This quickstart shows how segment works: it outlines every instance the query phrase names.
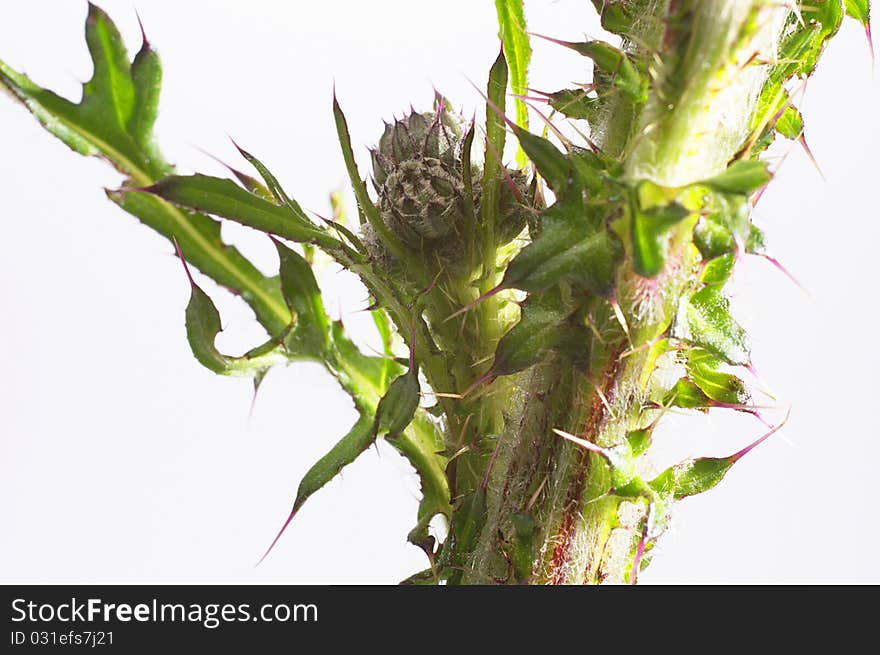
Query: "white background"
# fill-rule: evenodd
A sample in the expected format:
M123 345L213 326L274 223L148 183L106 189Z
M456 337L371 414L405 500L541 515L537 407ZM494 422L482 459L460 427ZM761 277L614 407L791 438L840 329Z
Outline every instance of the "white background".
M417 485L406 463L385 445L372 449L306 505L266 563L253 566L288 512L300 477L347 429L355 416L348 400L317 366L300 365L270 372L249 420L250 383L216 376L196 364L186 343L182 318L189 288L168 244L105 199L101 188L118 186L119 176L100 160L84 160L44 132L20 106L0 96L0 223L4 235L0 263L0 499L0 582L171 582L394 583L426 565L422 554L404 542L417 510ZM878 401L877 204L880 96L862 31L849 22L829 48L803 104L810 144L827 179L795 147L755 212L773 250L808 290L806 294L761 260L747 260L737 272L734 309L753 337L754 361L783 408L793 406L786 430L741 461L715 491L680 503L673 529L663 539L642 583L880 582L875 553L880 515L875 489L880 446L875 408ZM137 0L136 7L167 69L157 135L169 158L184 171L224 172L197 147L241 166L225 134L262 158L306 208L327 214L329 190L344 188L345 176L329 108L334 79L362 163L387 118L430 104L434 85L470 115L481 103L469 80L481 86L498 48L493 2L323 1L317 2ZM0 59L74 99L91 70L82 36L85 2L67 0L4 1L0 14ZM657 439L660 465L687 455L727 455L762 433L756 420L723 415L670 418ZM601 35L588 1L526 2L532 31L569 39ZM531 86L547 91L590 79L584 59L547 43L536 42ZM358 285L331 267L324 279L328 307L368 344L375 342ZM243 304L203 281L225 317L221 347L239 352L259 342L262 334ZM223 229L269 273L276 264L268 240L243 229ZM134 52L140 44L132 0L102 0Z

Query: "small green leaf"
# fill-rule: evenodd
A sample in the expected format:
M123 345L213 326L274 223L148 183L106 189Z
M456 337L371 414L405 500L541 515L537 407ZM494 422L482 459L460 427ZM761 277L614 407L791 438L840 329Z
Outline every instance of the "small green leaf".
M727 193L749 195L767 184L771 177L765 162L754 160L738 160L728 166L726 170L714 177L699 183L715 190Z
M593 60L597 68L612 78L614 87L618 89L634 102L641 103L647 99L647 80L639 71L633 61L621 50L605 42L595 40L576 43L566 42L557 42Z
M377 433L387 433L391 435L396 435L400 433L410 424L418 407L420 396L420 388L417 369L409 369L406 373L396 378L390 385L385 394L379 402L376 412L375 424Z
M543 216L540 235L528 245L510 262L502 282L504 288L516 288L531 292L543 290L563 280L568 280L601 296L608 297L613 291L617 269L622 258L623 251L619 240L607 230L603 224L596 225L587 220L580 191L575 189L558 200Z
M713 354L703 349L695 348L687 352L685 365L690 379L709 398L714 401L731 405L740 405L747 401L749 397L744 382L734 375L719 370L723 362Z
M328 347L330 339L330 322L324 309L320 291L311 268L304 258L298 253L275 240L280 262L279 273L283 295L288 306L295 318L295 327L285 339L285 344L293 353L302 353L317 357L322 356Z
M591 0L596 10L600 14L601 24L604 30L620 35L625 36L630 33L634 20L634 16L638 16L644 8L645 0Z
M230 180L202 175L186 176L168 176L144 190L183 208L207 213L226 218L255 229L299 242L311 242L330 249L335 249L341 246L340 242L291 212L289 208L274 204L241 188Z
M191 285L191 296L185 312L187 338L195 358L208 369L222 375L239 376L261 376L273 365L286 359L286 354L282 346L273 339L241 357L232 357L224 355L216 349L215 340L222 328L219 313L208 295L190 279Z
M627 438L633 458L638 458L646 452L652 443L653 425L647 428L632 431L627 434Z
M240 147L236 143L236 147L240 153L258 172L265 182L272 195L279 204L285 205L300 222L306 225L310 225L310 221L300 206L296 201L289 197L274 175L254 156Z
M766 252L765 234L762 230L753 224L750 224L749 228L749 232L746 240L745 247L746 252L750 254L762 254Z
M722 285L729 279L736 261L736 256L732 253L728 253L717 257L706 262L700 276L700 281L706 284Z
M732 317L729 312L729 301L723 294L720 285L707 285L691 297L686 309L686 317L690 338L693 342L720 357L730 364L748 365L749 361L749 354L744 330Z
M794 140L798 139L804 133L804 128L803 119L800 112L794 107L789 105L778 118L775 124L775 128L778 133L789 139Z
M870 17L870 0L844 0L845 9L847 16L853 18L866 27L869 25Z
M639 275L650 278L659 274L664 269L669 242L669 230L690 214L681 204L675 203L642 209L638 194L634 194L630 205L631 225L631 242L633 253L633 267Z
M515 126L514 131L523 149L551 189L558 192L566 187L571 181L572 168L567 158L548 140Z
M575 89L564 89L556 92L549 95L548 102L551 107L565 116L569 118L585 120L592 123L596 119L598 108L598 98L590 95L582 88Z
M697 384L687 378L683 378L678 380L674 386L667 393L663 401L664 406L671 406L686 409L696 409L705 410L711 406L711 401Z
M523 370L544 359L549 352L555 350L565 336L574 337L574 326L566 322L573 309L564 305L558 289L549 289L545 292L530 294L522 304L520 320L501 339L496 348L494 360L491 370L493 375L498 376L509 375ZM588 342L586 328L582 328L580 343L582 349Z

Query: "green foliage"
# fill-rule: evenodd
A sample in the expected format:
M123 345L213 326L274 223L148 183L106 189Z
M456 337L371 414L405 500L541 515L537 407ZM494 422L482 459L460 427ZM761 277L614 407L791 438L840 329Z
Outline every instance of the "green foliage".
M466 582L471 571L517 583L539 581L541 553L555 551L564 513L582 528L594 520L590 544L602 546L619 523L618 511L624 499L644 509L638 545L633 544L629 579L635 579L645 553L665 529L673 501L714 488L735 462L774 431L730 457L688 459L647 482L641 476L654 429L666 408L748 410L749 390L731 367L751 365L745 330L732 318L725 286L743 252L764 253L764 234L750 222L750 200L771 181L767 165L757 158L776 136L802 140L805 120L789 95L792 79L808 77L846 14L869 28L868 1L802 0L788 18L749 122L750 134L740 149L682 182L661 183L629 165L644 143L679 153L694 144L668 143L686 132L664 132L644 117L654 108L686 127L680 75L695 56L702 67L688 88L698 97L714 70L719 81L757 28L758 4L750 5L736 38L703 44L705 33L693 28L694 1L680 3L672 16L642 16L661 5L641 0L593 0L605 29L623 37L622 43L553 41L592 60L594 81L545 95L550 108L568 118L586 120L597 139L576 144L529 133L527 105L517 97L514 121L505 116L508 86L516 96L525 95L531 52L522 0L495 0L503 47L488 73L485 126L464 126L438 94L433 112L416 112L386 128L373 155L374 199L357 167L346 118L334 94L332 110L342 156L357 202L360 230L338 221L313 222L260 159L238 148L260 179L230 168L235 180L201 175L179 176L162 157L153 136L163 69L147 38L132 62L110 18L90 4L85 34L95 71L78 105L62 98L0 62L0 83L52 133L80 154L104 158L125 176L120 188L108 192L110 199L179 247L180 258L245 299L269 334L267 341L241 356L224 355L214 345L222 323L214 303L193 279L184 322L194 357L214 373L262 378L270 366L305 359L321 363L351 398L359 418L349 432L306 472L276 542L306 501L381 437L408 459L419 476L423 495L409 540L426 552L432 567L409 582ZM361 353L340 323L329 320L312 266L318 250L361 278L372 300L371 312L383 346L379 355ZM269 234L279 255L278 276L266 276L220 238L220 218ZM450 535L439 549L427 527L438 514L450 521ZM508 168L503 160L508 128L519 141L518 168ZM555 432L589 452L588 456L544 439ZM395 357L393 343L398 336L410 350L409 362ZM673 383L653 374L670 362L677 369ZM477 133L485 134L483 153L472 153ZM433 391L437 404L421 409L421 397ZM666 26L663 35L653 33L651 18ZM544 206L543 187L552 192L552 204Z
M496 0L496 9L505 56L508 63L510 75L510 84L514 94L521 96L527 94L528 80L528 69L532 53L530 41L526 29L526 22L522 0ZM516 98L516 123L524 129L528 129L528 110L522 98ZM527 159L520 153L518 157L518 163L522 168L526 163Z

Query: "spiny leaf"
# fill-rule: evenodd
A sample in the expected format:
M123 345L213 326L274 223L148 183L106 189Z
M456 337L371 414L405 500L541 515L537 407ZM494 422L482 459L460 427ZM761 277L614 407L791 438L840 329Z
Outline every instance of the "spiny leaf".
M738 405L748 401L748 394L743 381L733 375L719 370L723 362L713 354L703 349L695 348L687 352L685 365L690 379L711 400L731 405Z
M707 285L691 297L685 312L690 339L696 344L717 355L730 364L747 365L749 361L749 354L744 330L732 317L729 312L729 300L724 296L720 285Z
M82 100L78 105L40 87L0 61L0 83L25 105L48 130L80 154L102 156L140 185L169 171L170 166L155 154L151 131L161 74L158 59L145 41L135 69L138 78L136 86L126 50L118 30L103 11L90 3L86 24L86 39L94 69L93 78L84 85Z
M671 492L676 500L708 491L719 483L734 464L756 447L782 428L788 417L778 425L741 450L727 457L716 458L710 457L687 460L671 467L659 475L648 484L662 495Z
M546 181L551 190L558 191L565 188L570 182L572 167L568 160L550 141L518 127L513 127L514 131L524 151Z
M496 0L496 8L504 50L509 68L511 89L515 95L523 95L527 92L528 82L528 68L531 56L531 46L527 32L522 0ZM528 129L528 110L523 100L517 97L516 104L516 123L524 129ZM521 168L525 165L526 159L518 154L518 162Z
M104 12L90 4L86 27L86 37L95 73L84 88L81 103L73 103L42 87L0 61L0 84L27 107L46 129L79 154L104 158L126 176L128 185L148 185L172 171L157 149L152 133L157 111L162 72L158 55L145 38L140 50L130 66L119 32ZM112 201L170 240L176 238L189 262L221 285L240 295L253 309L260 321L271 334L278 334L289 325L290 315L283 302L277 282L265 277L235 249L221 242L219 224L206 216L184 211L156 198L126 191L107 191Z
M277 205L247 191L227 179L197 174L189 176L169 176L142 190L156 195L178 206L223 217L269 234L273 234L299 242L311 242L330 249L335 249L341 246L340 242L294 214L288 207Z
M373 418L368 415L362 414L351 429L332 449L310 468L300 482L291 511L278 533L260 560L261 563L272 550L290 523L307 499L333 479L345 466L351 463L372 444L375 439L373 428Z
M870 19L870 0L844 0L846 14L850 17L860 22L863 26L867 27Z
M304 258L298 253L279 242L274 241L280 260L279 273L283 295L288 306L295 317L295 327L285 339L285 344L293 353L302 353L318 357L323 355L329 345L330 337L330 322L325 311L320 291L311 268Z
M283 347L274 339L240 357L225 356L216 349L215 340L222 328L219 313L208 295L193 281L185 261L181 257L191 288L191 296L185 312L187 338L194 356L202 365L218 374L234 376L261 376L273 365L287 359Z
M235 144L240 153L258 172L265 182L272 195L278 203L287 207L293 215L297 217L298 221L306 225L310 225L310 221L298 203L287 194L274 175L254 156Z
M596 67L601 71L611 77L614 86L634 102L641 103L647 99L647 80L639 71L631 59L621 50L607 43L596 40L577 43L551 40L574 50L580 54L592 59Z
M401 242L388 228L382 220L378 209L370 198L365 184L358 171L354 156L346 118L334 93L333 102L333 111L337 134L345 164L358 206L370 225L381 238L391 253L403 262L412 262L405 247Z

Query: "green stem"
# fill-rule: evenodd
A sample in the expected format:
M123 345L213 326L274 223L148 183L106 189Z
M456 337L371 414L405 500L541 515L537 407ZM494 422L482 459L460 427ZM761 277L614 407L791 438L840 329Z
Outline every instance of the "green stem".
M651 410L644 410L648 389L646 383L655 365L648 345L667 332L682 297L696 281L696 253L686 229L673 230L666 267L656 278L646 279L629 270L621 274L615 295L623 321L605 300L595 299L592 316L598 335L591 340L591 363L584 373L565 366L554 357L516 378L521 390L508 419L489 477L485 519L475 546L466 556L458 554L465 567L462 583L516 582L574 584L629 580L643 511L608 495L611 475L602 458L554 435L552 428L561 429L607 449L623 442L629 430L642 427L653 418ZM742 146L767 67L759 64L762 54L773 53L787 10L768 0L657 0L637 23L642 32L630 36L630 50L639 53L652 72L651 96L642 109L619 98L610 99L602 124L593 127L607 153L621 156L629 180L649 179L665 186L680 185L708 177L722 170ZM516 571L517 549L526 543L533 566L525 573ZM537 528L526 541L514 518L527 513Z

